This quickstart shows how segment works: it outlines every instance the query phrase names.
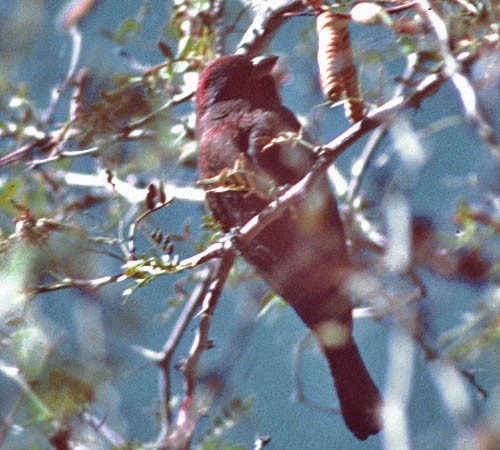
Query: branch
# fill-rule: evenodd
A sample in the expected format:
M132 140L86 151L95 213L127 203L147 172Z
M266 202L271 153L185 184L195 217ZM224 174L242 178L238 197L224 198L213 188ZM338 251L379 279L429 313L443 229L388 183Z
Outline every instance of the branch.
M425 0L418 0L418 4L421 15L425 18L432 28L437 39L444 66L442 70L445 76L451 80L457 90L464 109L466 118L470 121L475 124L481 137L494 146L498 145L494 137L492 128L488 123L479 107L477 97L474 88L469 80L464 74L462 65L458 59L452 54L450 38L446 24L436 11L437 2Z
M432 94L437 87L446 80L441 74L433 74L427 76L417 85L412 94L405 98L401 96L396 97L370 113L361 121L356 123L336 138L326 145L317 149L318 158L312 168L306 176L272 202L257 215L247 222L240 230L235 238L244 243L248 243L267 226L281 216L285 210L292 206L312 190L319 179L337 157L351 145L369 132L381 125L392 121L406 108L418 106L424 98Z
M72 50L68 72L62 86L54 90L54 94L51 102L46 112L42 121L42 125L45 126L49 124L62 96L66 91L72 82L81 52L82 37L76 25L68 30L72 43Z
M148 192L148 188L137 188L128 182L124 181L113 175L111 183L110 181L108 171L104 170L96 174L90 174L75 172L65 172L61 174L62 179L67 185L85 187L104 188L110 191L118 194L132 204L140 203L144 201ZM165 183L165 192L168 198L175 198L180 200L196 202L203 202L205 197L203 190L199 188L185 187L180 187L170 183Z
M222 260L213 278L207 278L207 284L210 280L209 286L204 295L202 308L199 314L200 322L197 332L192 344L188 357L181 367L184 376L185 388L185 394L178 413L174 431L167 434L163 430L157 447L163 450L182 449L188 449L195 429L198 422L204 413L204 398L198 399L196 392L196 370L200 359L204 351L213 347L208 335L211 319L224 285L236 256L234 253L227 253Z
M252 23L242 38L238 46L237 54L246 54L252 58L262 53L281 26L294 14L299 13L304 10L306 6L305 2L298 0L273 0L269 1L262 1L256 6L257 12Z
M357 196L362 183L363 178L377 148L377 146L380 141L386 134L389 127L389 121L380 125L370 137L360 156L353 165L352 173L352 177L349 183L348 189L346 197L346 201L349 205L355 200ZM407 82L411 80L416 71L416 67L418 63L417 55L412 54L408 56L408 62L407 67L402 77L401 81L395 89L394 96L397 97L402 95Z
M202 280L195 287L166 342L159 357L158 364L160 368L159 381L159 392L161 415L161 429L158 437L157 442L164 442L171 431L173 418L170 406L171 398L170 367L172 357L181 339L196 311L205 297L210 283L213 278L213 273L214 269L205 269L201 275Z

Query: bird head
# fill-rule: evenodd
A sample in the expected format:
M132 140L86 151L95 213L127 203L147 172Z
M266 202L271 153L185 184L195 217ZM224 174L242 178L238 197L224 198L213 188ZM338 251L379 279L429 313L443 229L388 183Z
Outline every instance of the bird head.
M206 110L216 103L238 99L244 99L253 103L266 102L280 99L271 73L277 61L278 56L271 56L252 59L244 55L234 55L220 58L205 68L200 77L196 95L196 114L198 118L202 117Z

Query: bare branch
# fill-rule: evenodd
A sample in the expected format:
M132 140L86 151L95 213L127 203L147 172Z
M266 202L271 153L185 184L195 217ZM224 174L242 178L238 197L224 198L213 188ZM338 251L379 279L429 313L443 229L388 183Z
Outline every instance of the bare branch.
M257 6L257 11L253 21L242 38L238 46L237 54L248 54L251 58L262 53L281 26L294 14L299 13L304 10L306 6L304 1L298 0L273 0L271 1L261 1Z
M185 381L185 395L181 404L174 430L166 436L162 435L157 447L163 450L172 449L187 449L192 438L194 430L203 413L203 400L196 395L196 370L200 359L205 350L210 349L212 345L208 335L212 317L214 311L226 280L235 258L235 253L228 253L221 261L214 276L210 280L210 285L204 295L202 308L199 314L200 322L197 332L192 344L188 357L181 367Z
M457 90L464 109L466 118L475 124L481 137L494 146L498 145L493 134L493 130L486 120L483 113L479 107L475 90L468 78L464 73L462 65L459 61L452 53L450 39L447 27L444 21L438 14L438 2L425 0L419 0L418 3L420 12L430 24L436 36L442 58L444 63L443 74L451 80Z
M158 363L160 367L159 380L159 392L161 416L161 429L157 441L160 443L165 441L168 435L172 430L173 417L170 404L171 400L171 385L170 381L171 359L183 335L204 298L208 289L210 283L213 278L214 267L210 269L206 269L200 274L202 281L196 285L174 326L161 352L162 356Z

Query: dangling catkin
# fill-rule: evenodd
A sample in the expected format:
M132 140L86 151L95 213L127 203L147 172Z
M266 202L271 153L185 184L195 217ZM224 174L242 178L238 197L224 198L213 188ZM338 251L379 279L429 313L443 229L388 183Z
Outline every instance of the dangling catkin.
M326 10L319 13L316 20L318 39L318 52L317 56L321 87L325 96L333 102L337 102L345 97L346 101L345 106L346 115L351 121L356 122L362 119L364 111L364 105L360 98L356 70L353 60L348 27L348 20Z

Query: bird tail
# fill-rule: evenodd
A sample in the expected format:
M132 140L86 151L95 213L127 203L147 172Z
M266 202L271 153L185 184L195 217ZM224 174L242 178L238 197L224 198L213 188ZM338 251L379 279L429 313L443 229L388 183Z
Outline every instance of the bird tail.
M363 440L380 431L381 425L379 418L379 411L382 404L382 399L377 387L372 380L362 360L357 347L351 335L347 344L340 347L322 347L328 362L340 403L342 415L347 426L358 439Z
M352 307L349 298L334 284L330 292L308 292L304 295L304 289L300 290L295 284L292 289L283 295L292 306L303 321L313 332L318 340L321 348L327 359L339 400L342 414L346 425L359 440L366 440L370 435L378 433L383 426L379 418L379 412L382 405L382 399L378 389L372 380L364 364L352 335ZM321 301L316 300L321 297Z
M295 307L296 310L304 321L313 331L327 360L337 393L343 418L347 426L356 437L361 440L367 439L370 435L378 433L382 427L379 414L382 403L382 399L378 389L372 380L364 363L352 335L352 312L348 311L335 320L320 320L316 314L318 309L302 309Z

